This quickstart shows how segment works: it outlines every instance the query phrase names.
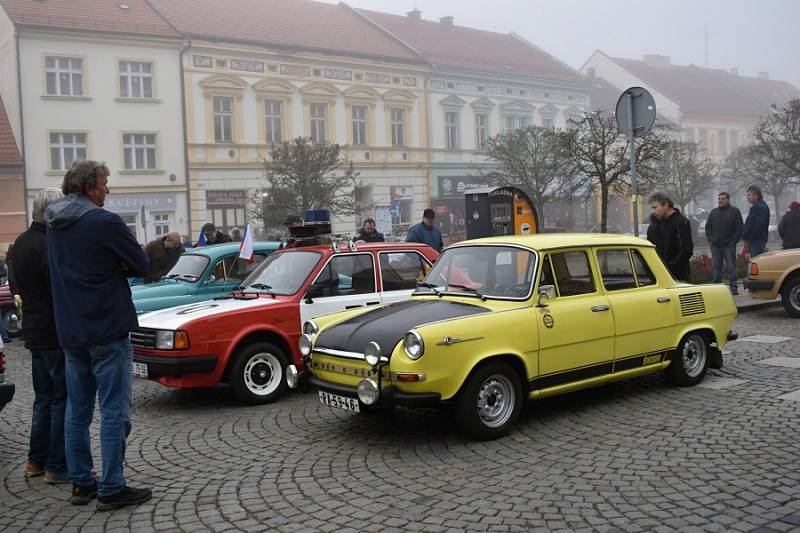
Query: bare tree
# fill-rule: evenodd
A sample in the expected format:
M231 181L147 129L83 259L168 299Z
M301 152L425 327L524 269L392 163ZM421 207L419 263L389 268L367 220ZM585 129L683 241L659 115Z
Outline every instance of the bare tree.
M583 174L591 187L599 189L601 196L601 231L606 232L607 226L609 196L611 192L621 193L628 191L630 185L629 178L630 168L628 139L617 127L615 117L610 113L602 111L589 111L574 122L574 127L564 133L566 147L571 161L578 173ZM652 176L657 175L657 163L661 160L666 142L666 137L660 128L655 128L644 137L636 140L636 155L637 172L645 182Z
M661 163L658 167L657 181L648 185L652 190L660 189L667 193L678 206L685 212L688 204L710 188L715 174L715 165L706 155L697 143L689 141L673 140L666 145Z
M780 108L773 104L773 112L756 126L753 133L757 144L761 146L768 156L777 163L786 167L790 174L794 176L800 176L800 98L794 98Z
M568 159L560 133L553 129L534 126L505 131L487 140L485 151L486 157L496 162L497 166L489 175L496 183L504 185L514 185L522 188L531 198L539 210L542 217L540 224L544 227L544 213L543 206L549 201L558 196L564 184L564 176L568 175Z
M762 143L758 143L741 147L729 156L728 160L735 164L743 187L753 184L759 186L766 195L772 196L775 208L775 213L782 213L782 198L791 188L797 184L797 179L787 165L774 159Z

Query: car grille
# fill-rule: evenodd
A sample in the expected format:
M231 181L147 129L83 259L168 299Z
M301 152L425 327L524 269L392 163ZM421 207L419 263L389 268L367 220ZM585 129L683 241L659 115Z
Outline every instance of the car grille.
M679 297L681 308L682 316L688 316L702 314L706 312L703 296L699 291L695 293L692 293L680 295Z
M133 347L149 349L155 349L156 345L156 331L151 329L142 328L138 328L130 332L129 336Z

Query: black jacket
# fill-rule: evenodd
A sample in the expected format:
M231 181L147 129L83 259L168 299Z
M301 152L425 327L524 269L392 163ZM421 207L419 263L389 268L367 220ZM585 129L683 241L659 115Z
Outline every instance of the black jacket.
M650 223L647 233L647 239L655 245L657 252L675 278L682 281L689 281L689 260L693 253L693 245L689 221L681 214L679 210L675 209L673 214L665 220L661 220L651 215Z
M796 248L800 248L800 209L790 209L782 218L778 226L778 232L783 241L783 249Z
M144 283L151 283L159 281L161 277L167 274L177 262L180 256L185 250L182 244L176 248L170 249L165 245L166 237L162 237L150 242L145 249L145 253L148 257L149 263L148 275L144 277Z
M761 243L766 244L768 241L768 236L770 216L770 211L768 205L762 200L758 200L756 203L752 204L749 210L747 218L744 224L742 238L749 243Z
M376 231L369 233L366 232L362 229L356 237L355 241L361 240L365 242L385 242L385 238L384 238L383 234Z
M55 322L48 263L46 225L34 221L30 227L17 238L14 244L14 252L12 257L13 267L16 274L14 288L21 297L23 302L24 327L23 332L26 347L30 350L51 350L59 347Z
M736 244L741 238L743 226L743 222L740 210L732 205L724 207L717 207L712 209L706 222L705 231L708 243L716 247L725 248Z

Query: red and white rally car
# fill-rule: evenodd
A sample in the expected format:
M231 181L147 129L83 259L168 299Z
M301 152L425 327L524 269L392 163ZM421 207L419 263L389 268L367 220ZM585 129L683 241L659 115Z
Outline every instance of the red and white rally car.
M130 334L133 347L134 375L156 381L166 386L185 388L210 387L222 382L230 383L237 397L248 404L265 403L275 399L286 390L285 369L291 362L302 369L302 358L297 346L302 324L310 318L357 307L390 303L408 299L439 254L429 246L412 243L370 243L357 246L315 246L285 249L272 254L244 281L233 295L219 299L156 311L139 316L139 328Z

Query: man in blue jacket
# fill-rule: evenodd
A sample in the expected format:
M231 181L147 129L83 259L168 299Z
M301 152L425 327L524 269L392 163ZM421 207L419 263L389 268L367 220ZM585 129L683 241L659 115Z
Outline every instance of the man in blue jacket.
M770 212L768 205L763 200L763 195L761 189L754 185L750 185L747 190L747 196L748 200L751 204L742 232L742 239L747 243L750 257L754 257L764 253L768 239Z
M65 197L49 205L46 210L48 256L57 336L66 356L67 405L65 419L65 446L68 468L73 485L71 503L83 506L97 495L97 510L110 510L147 501L152 496L149 489L127 488L123 470L126 439L131 429L130 417L132 388L132 348L127 334L139 326L126 277L144 277L149 269L147 257L126 225L117 214L102 209L108 192L108 169L102 162L77 161L66 174L62 186ZM89 430L94 411L95 397L99 399L101 423L100 433L102 465L102 476L98 484L94 480Z
M429 245L440 253L443 247L442 237L439 229L434 226L435 213L432 209L428 208L424 210L422 221L412 226L409 230L406 237L406 242L415 242Z

